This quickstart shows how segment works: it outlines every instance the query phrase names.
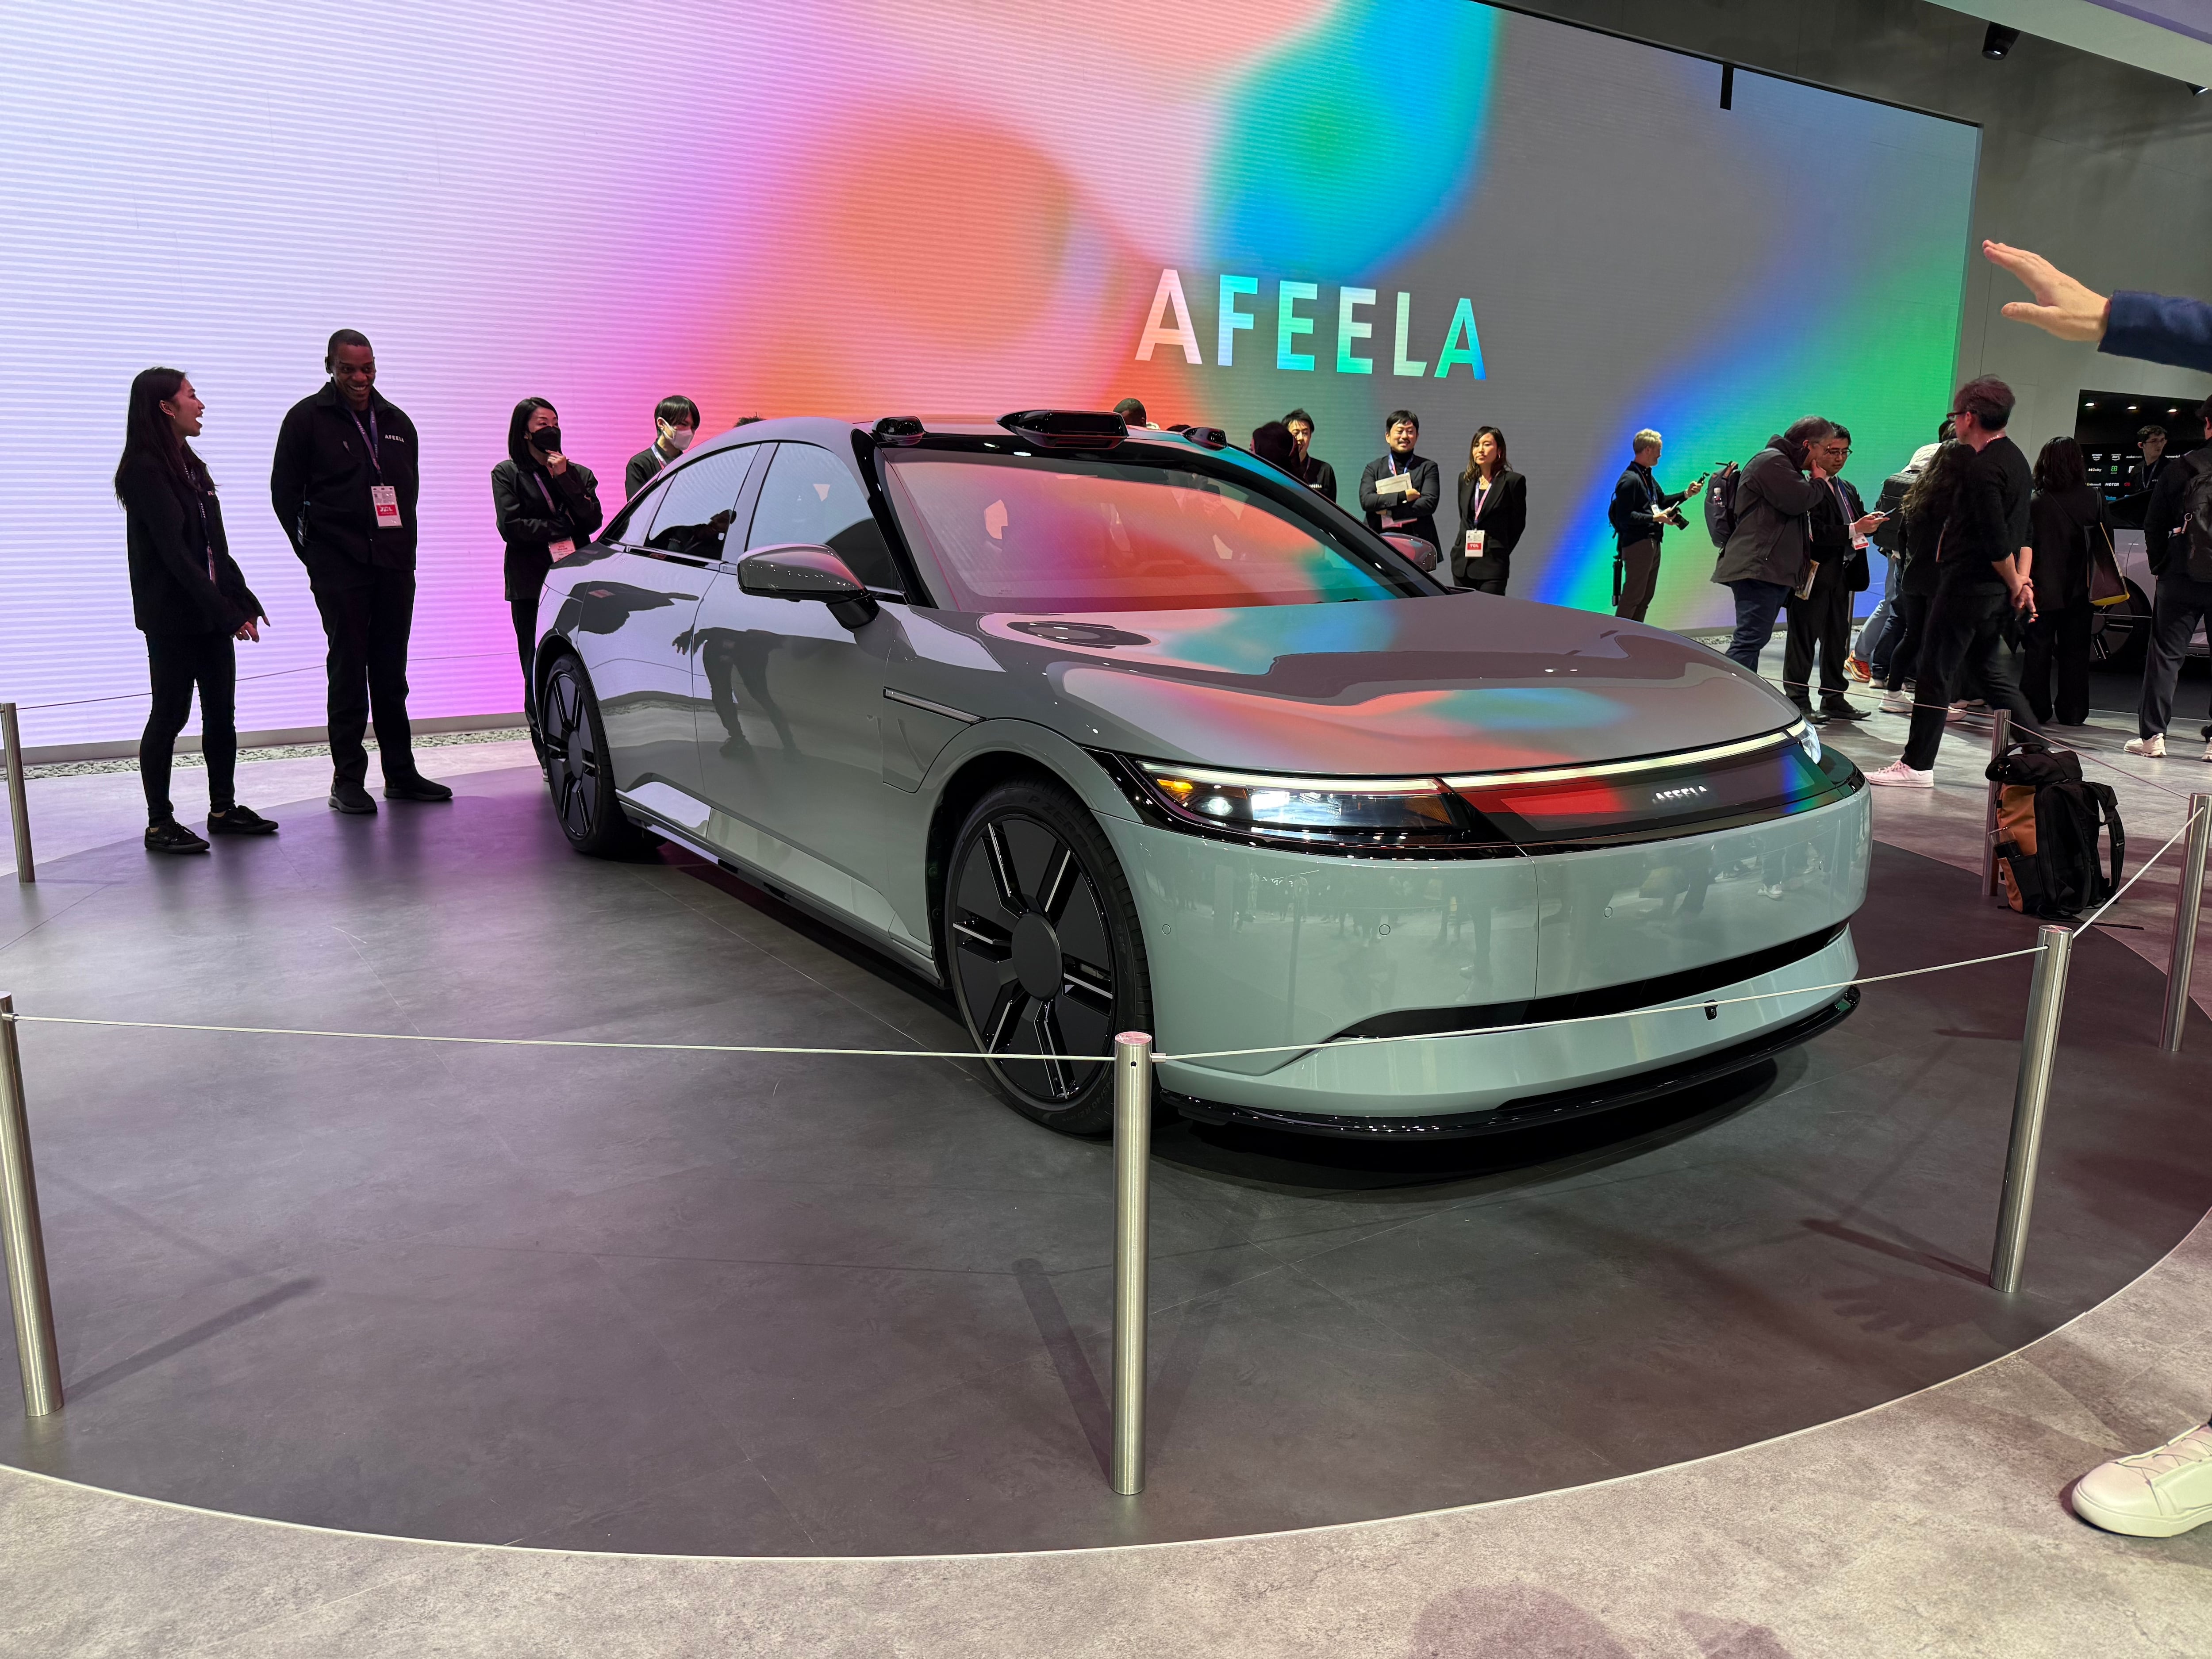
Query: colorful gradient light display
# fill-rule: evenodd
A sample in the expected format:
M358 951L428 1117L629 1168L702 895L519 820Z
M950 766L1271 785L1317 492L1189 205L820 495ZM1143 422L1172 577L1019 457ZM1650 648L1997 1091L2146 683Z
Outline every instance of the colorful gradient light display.
M153 362L185 368L210 406L204 453L224 493L234 546L276 624L242 659L241 725L260 730L319 724L322 641L304 580L265 503L269 453L284 408L317 386L325 336L353 325L375 340L383 390L414 416L423 436L422 565L412 676L418 715L483 714L518 708L487 480L516 398L547 396L610 507L660 395L690 394L717 430L747 413L978 415L1142 397L1155 418L1249 429L1302 405L1348 497L1392 408L1419 413L1425 452L1456 476L1476 424L1502 426L1532 503L1512 591L1568 605L1606 605L1613 555L1603 509L1637 428L1666 433L1662 480L1678 485L1807 411L1850 424L1864 489L1929 436L1949 390L1977 140L1972 128L1742 73L1723 112L1716 66L1461 0L1358 0L1032 8L926 0L822 0L805 7L492 3L464 9L399 1L370 10L290 5L13 9L0 127L11 234L0 241L0 461L10 487L0 692L28 706L33 744L122 739L143 720L143 654L130 622L120 517L107 490L130 376ZM1676 627L1722 620L1710 545L1696 529L1672 538L1652 620Z

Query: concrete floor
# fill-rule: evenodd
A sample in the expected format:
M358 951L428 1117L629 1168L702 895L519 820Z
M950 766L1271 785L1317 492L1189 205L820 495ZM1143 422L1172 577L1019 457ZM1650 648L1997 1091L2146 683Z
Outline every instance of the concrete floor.
M2212 1231L2201 1226L2171 1257L2071 1324L1960 1380L1771 1443L1577 1490L1315 1532L1076 1553L867 1560L708 1560L435 1546L213 1516L14 1472L0 1477L0 1537L12 1568L0 1593L0 1647L9 1652L276 1654L801 1651L810 1653L1470 1653L1753 1655L2182 1653L2201 1652L2212 1539L2144 1543L2095 1534L2063 1511L2063 1486L2091 1462L2171 1433L2205 1411L2212 1374ZM1878 797L1877 835L1964 868L1978 863L1978 757L1954 741L1933 795ZM2120 761L2151 782L2122 784L2132 846L2148 854L2181 818L2177 791L2212 783L2212 767ZM2154 960L2164 954L2158 892L2116 910L2117 941ZM2185 1133L2112 1175L2121 1187L2203 1156L2204 1138ZM1863 762L1893 757L1903 724L1893 720L1840 740ZM2062 1092L2082 1121L2103 1106L2093 1082ZM2117 752L2118 730L2087 738Z

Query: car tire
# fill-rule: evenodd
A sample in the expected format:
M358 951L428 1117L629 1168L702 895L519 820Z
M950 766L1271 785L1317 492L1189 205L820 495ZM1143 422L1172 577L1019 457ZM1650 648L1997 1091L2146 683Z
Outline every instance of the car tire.
M2132 580L2125 580L2128 596L2126 603L2097 610L2093 617L2090 650L2091 665L2124 673L2139 673L2147 653L2153 611L2151 601Z
M546 672L540 702L545 773L556 822L574 849L590 856L610 858L632 857L649 843L623 814L617 800L603 721L584 665L572 652L562 652Z
M983 1053L1066 1054L1070 1060L988 1060L993 1078L1014 1109L1032 1121L1073 1136L1110 1133L1113 1117L1111 1043L1121 1030L1152 1029L1149 973L1138 912L1120 862L1090 811L1064 787L1021 781L994 787L972 808L953 842L944 908L945 957L955 999L975 1047Z

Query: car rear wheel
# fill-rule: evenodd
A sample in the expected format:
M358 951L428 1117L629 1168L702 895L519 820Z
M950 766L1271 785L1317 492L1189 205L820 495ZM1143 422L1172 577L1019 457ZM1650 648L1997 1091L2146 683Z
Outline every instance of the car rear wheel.
M1151 1030L1149 978L1136 909L1125 876L1103 832L1081 803L1062 787L1018 781L992 789L972 810L955 840L945 903L946 951L956 1000L979 1051L1046 1057L990 1060L993 1076L1017 1110L1034 1121L1072 1135L1109 1133L1112 1122L1111 1044L1122 1030Z
M603 722L584 666L574 654L562 653L547 674L540 708L546 775L556 817L571 845L580 853L600 857L621 857L636 853L643 839L621 811L616 797Z

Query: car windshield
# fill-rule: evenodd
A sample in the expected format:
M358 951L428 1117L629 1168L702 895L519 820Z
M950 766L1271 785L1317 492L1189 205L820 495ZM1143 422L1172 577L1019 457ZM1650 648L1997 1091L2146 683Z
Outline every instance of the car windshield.
M1054 612L1231 608L1400 598L1422 592L1414 580L1239 483L1183 467L1127 459L1058 455L1034 459L971 453L907 451L886 456L890 493L909 536L927 548L952 587L957 610Z

